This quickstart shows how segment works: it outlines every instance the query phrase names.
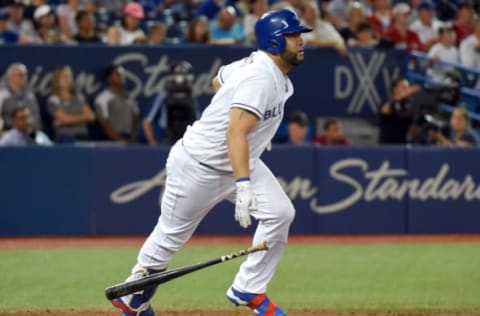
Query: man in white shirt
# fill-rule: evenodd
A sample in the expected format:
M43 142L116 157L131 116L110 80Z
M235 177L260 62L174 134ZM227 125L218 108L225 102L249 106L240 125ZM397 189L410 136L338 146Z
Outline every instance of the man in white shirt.
M461 42L459 52L460 50L460 61L464 66L477 69L480 68L480 19L477 19L475 24L474 33L466 38Z
M467 67L472 68L477 70L480 69L480 19L477 19L475 23L474 30L473 34L467 37L461 42L459 50L460 60L461 64ZM480 89L480 79L478 79L475 85L476 89Z
M438 30L441 25L442 27L442 22L441 22L435 18L435 8L433 3L429 0L423 0L416 6L417 12L417 18L410 26L410 30L414 31L419 37L421 42L424 46L426 51L433 45L438 41Z
M450 62L448 63L459 64L459 59L458 50L455 44L456 38L456 34L454 29L452 25L445 24L444 26L440 27L439 32L439 42L433 45L428 52L428 57L432 58L435 62L439 61ZM450 71L455 67L448 66L443 64L435 63L432 68L427 71L427 73L433 81L441 83L445 80L448 72Z
M312 32L305 34L304 38L306 46L327 47L334 49L341 54L345 54L346 51L344 39L331 23L325 20L321 19L317 8L311 3L305 3L302 8L302 22L312 28Z
M227 290L227 298L237 305L246 305L260 315L282 316L286 313L266 296L267 285L272 278L287 241L289 227L294 217L295 210L290 200L272 173L259 158L269 144L282 120L285 102L293 93L293 85L286 73L304 61L304 44L301 34L312 30L302 25L294 12L287 9L268 12L259 19L255 27L255 34L259 50L248 57L223 67L214 81L214 85L218 90L198 121L188 128L183 137L172 148L166 163L166 184L161 203L161 213L158 223L142 247L131 275L127 280L133 280L166 269L171 258L189 239L200 222L215 205L224 200L235 203L235 219L244 229L251 225L251 215L259 221L252 244L267 242L269 250L250 255L240 268L231 287ZM150 288L141 292L112 300L113 305L121 309L124 315L152 316L153 312L149 302L156 288Z

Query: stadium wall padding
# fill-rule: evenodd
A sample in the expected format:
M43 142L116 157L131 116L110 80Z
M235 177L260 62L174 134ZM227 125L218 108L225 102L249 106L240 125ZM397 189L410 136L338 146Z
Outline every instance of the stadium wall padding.
M295 205L298 214L291 228L291 234L365 234L454 233L480 233L480 149L396 146L390 147L334 147L277 145L261 157L278 178ZM164 165L168 152L168 147L126 146L64 146L51 147L0 148L0 236L56 235L147 235L154 226L160 213L158 201L164 182ZM213 209L198 228L197 234L240 234L251 233L253 229L242 230L233 218L234 206L228 202L223 202Z

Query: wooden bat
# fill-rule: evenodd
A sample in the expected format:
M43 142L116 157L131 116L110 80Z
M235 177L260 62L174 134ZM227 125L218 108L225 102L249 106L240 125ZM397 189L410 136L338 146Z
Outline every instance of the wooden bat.
M216 258L203 262L166 271L153 274L131 281L125 282L108 287L105 290L105 294L108 300L110 300L147 289L153 287L198 270L243 256L259 251L268 250L267 242L258 245Z

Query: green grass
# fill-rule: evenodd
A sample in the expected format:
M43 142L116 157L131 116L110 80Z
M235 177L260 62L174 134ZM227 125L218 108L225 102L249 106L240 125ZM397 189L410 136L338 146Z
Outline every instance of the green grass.
M457 243L453 244L382 245L289 245L269 290L271 297L289 310L399 310L480 312L480 244ZM122 281L127 275L136 258L138 248L61 248L55 249L0 250L0 310L25 309L109 309L110 305L103 295L103 291L106 286ZM243 259L237 259L189 275L160 286L152 304L159 309L232 309L231 305L226 301L224 294ZM240 245L222 246L195 246L186 246L174 259L170 267L181 266L209 259L239 249Z

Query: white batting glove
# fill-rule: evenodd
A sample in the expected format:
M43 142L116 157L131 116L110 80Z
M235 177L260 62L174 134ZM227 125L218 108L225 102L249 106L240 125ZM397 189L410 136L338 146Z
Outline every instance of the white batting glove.
M239 223L241 227L246 228L251 225L251 221L250 212L257 210L257 201L254 193L251 186L250 178L241 178L236 181L237 190L235 212L235 220Z

